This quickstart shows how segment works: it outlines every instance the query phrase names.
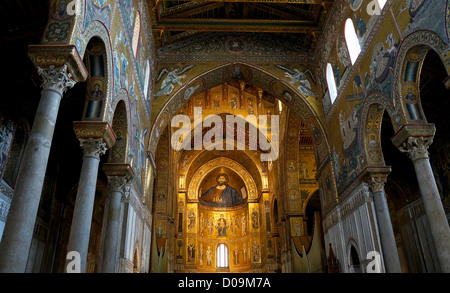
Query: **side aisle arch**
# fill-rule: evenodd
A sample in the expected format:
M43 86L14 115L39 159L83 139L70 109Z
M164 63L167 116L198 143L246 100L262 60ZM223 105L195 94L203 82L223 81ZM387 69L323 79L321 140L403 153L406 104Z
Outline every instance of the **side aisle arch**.
M419 123L426 123L427 121L422 108L420 93L420 75L422 66L426 56L430 50L434 50L440 57L445 67L448 75L450 72L450 48L446 42L438 35L434 32L426 30L421 30L413 33L406 37L400 46L394 70L394 107L399 107L405 120L404 124Z
M128 100L124 99L117 99L113 108L114 110L114 116L112 122L112 128L116 136L116 143L112 146L110 156L110 161L114 163L128 163L128 153L130 142L130 135L129 128L130 124L128 107Z
M383 116L386 110L393 123L395 133L398 129L403 117L395 111L392 104L384 94L377 92L375 92L368 95L365 99L362 111L360 129L361 129L360 144L363 147L367 166L385 166L381 144L381 129Z
M81 59L86 57L85 64L89 72L87 88L86 106L83 115L83 119L89 121L102 121L112 123L113 113L112 105L114 92L114 84L112 46L108 29L111 18L111 3L104 4L103 8L98 7L91 1L77 1L78 5L72 5L72 1L64 0L52 0L50 5L49 18L40 46L47 47L61 46L61 49L66 46L74 46ZM95 49L91 52L87 49ZM94 96L90 95L91 91ZM96 42L92 41L96 38Z
M83 52L83 56L87 54L86 62L92 68L88 68L90 74L88 78L88 83L87 87L88 93L88 99L85 112L84 113L84 120L105 121L112 123L112 118L114 87L113 60L112 51L112 47L108 31L104 25L98 21L93 21L88 27L81 38L88 41L82 43L80 48L78 37L75 41L78 51ZM103 44L103 48L101 51L96 50L92 53L87 51L91 48L86 47L93 38L97 38L101 40ZM95 93L97 87L102 91L100 98L94 94L89 96L89 92ZM102 100L101 105L98 99Z

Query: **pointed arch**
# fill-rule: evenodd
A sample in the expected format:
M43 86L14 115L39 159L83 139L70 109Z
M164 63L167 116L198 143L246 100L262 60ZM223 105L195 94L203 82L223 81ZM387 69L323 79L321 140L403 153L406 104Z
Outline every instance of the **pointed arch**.
M126 104L124 100L119 100L116 105L112 122L112 128L116 136L116 140L115 144L111 147L109 162L112 163L127 163L128 154L129 134L128 136L129 131L127 109Z
M400 45L394 69L394 83L393 94L395 107L400 107L403 116L405 120L404 123L426 123L427 121L421 105L420 88L420 75L423 63L429 50L434 50L440 57L446 69L447 75L450 75L450 61L449 46L439 35L432 31L426 30L421 30L413 33L407 36Z
M323 113L318 111L322 111L321 107L313 106L310 101L288 83L262 69L250 64L236 63L231 63L220 66L212 70L204 72L187 82L168 98L158 113L152 116L152 129L149 136L148 151L154 156L157 146L159 134L169 125L171 117L187 102L195 95L189 93L194 86L197 93L232 80L232 69L239 67L245 68L248 73L244 82L257 86L285 103L285 105L301 117L308 121L307 125L310 132L314 134L313 138L317 147L318 159L318 164L324 160L330 152L328 140L323 124ZM291 94L288 100L281 94L287 91Z
M89 62L94 68L86 67L89 73L87 84L86 104L83 113L84 120L99 121L108 121L108 114L113 102L114 88L113 59L113 51L110 36L108 30L104 24L96 20L91 22L78 41L76 41L76 47L81 56L85 61L85 65ZM90 94L91 90L95 94L95 85L98 81L101 93L97 91L93 98ZM97 50L93 52L89 52L89 48L93 43L97 45ZM95 56L92 61L88 60L90 55ZM96 71L97 75L92 75L92 70ZM98 100L102 100L101 104Z
M386 110L392 121L399 122L394 125L394 133L399 127L400 122L402 118L398 112L393 109L393 106L389 99L383 93L375 92L368 95L365 100L364 103L361 116L360 128L361 132L360 138L360 144L363 148L365 156L365 165L370 166L385 166L381 143L381 130L383 114Z
M109 80L109 75L106 68L107 64L106 52L104 43L99 37L93 37L88 43L84 59L85 64L89 74L87 79L86 98L83 114L83 120L92 121L102 121L102 115L105 111Z

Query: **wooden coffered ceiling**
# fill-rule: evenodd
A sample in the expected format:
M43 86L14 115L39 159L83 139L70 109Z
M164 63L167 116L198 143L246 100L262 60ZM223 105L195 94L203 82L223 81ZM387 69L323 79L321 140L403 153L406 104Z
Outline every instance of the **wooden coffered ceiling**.
M158 0L153 2L151 19L156 46L160 48L199 34L215 32L248 33L262 33L270 36L277 40L300 45L307 51L313 51L316 43L322 32L328 12L334 0L249 0L245 1L229 0L221 0L209 1L205 0L193 1L178 1Z

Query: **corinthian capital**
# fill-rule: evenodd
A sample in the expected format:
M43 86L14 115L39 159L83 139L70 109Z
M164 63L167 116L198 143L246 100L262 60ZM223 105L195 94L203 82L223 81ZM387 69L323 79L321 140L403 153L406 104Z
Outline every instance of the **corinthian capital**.
M76 82L72 79L72 75L67 71L67 65L63 65L62 67L56 68L52 64L47 70L37 66L39 75L42 77L42 89L51 89L56 91L62 95L66 91L74 86Z
M413 162L419 159L428 159L429 157L428 149L430 145L431 145L433 141L433 137L429 136L431 137L409 137L406 142L403 143L399 148L400 152L408 153L409 156Z
M80 139L80 146L81 146L83 150L84 156L90 156L99 158L101 155L105 154L106 150L107 150L106 145L103 141L103 139L94 139L91 138L87 139Z
M369 186L371 190L373 193L382 191L384 190L384 186L387 180L386 176L372 176L374 177L370 177Z
M118 192L122 193L122 200L126 200L128 197L130 190L130 185L132 178L128 176L108 176L108 189L111 191Z
M122 193L122 201L128 202L131 189L131 183L134 177L134 173L131 167L132 166L128 164L107 163L103 164L103 169L108 178L108 187L109 191L113 191Z

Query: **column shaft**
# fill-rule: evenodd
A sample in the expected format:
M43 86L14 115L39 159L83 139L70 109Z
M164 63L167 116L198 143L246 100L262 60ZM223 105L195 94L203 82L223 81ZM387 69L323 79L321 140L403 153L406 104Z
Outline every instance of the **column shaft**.
M384 189L374 192L373 195L375 208L380 236L383 255L384 262L387 273L400 273L402 272L398 254L398 252L389 211L385 194Z
M124 223L127 212L126 202L128 201L131 187L130 183L134 177L134 173L130 165L125 163L103 163L103 169L108 178L108 211L103 239L102 261L100 269L102 273L108 273L123 272L121 266L120 258L122 253L121 249L123 249L124 239L120 236L125 235L122 230L126 230L126 225Z
M414 160L413 162L422 198L422 200L429 224L434 243L439 260L441 272L450 273L450 230L440 197L428 158Z
M119 237L120 233L119 229L120 225L120 220L121 200L123 195L122 192L114 190L110 192L110 201L105 234L105 241L103 253L102 266L102 273L115 273L116 264L117 256L118 256L117 251L119 243Z
M88 252L90 234L96 188L99 164L100 161L99 156L106 151L105 146L101 139L94 140L90 139L86 141L82 140L80 141L85 153L82 166L78 188L68 244L67 248L67 252L74 251L78 252L81 258L80 269L81 272L85 272Z
M41 98L30 135L24 153L21 166L18 173L17 182L0 246L0 273L8 272L13 273L24 273L25 271L30 248L46 170L55 126L62 93L52 89L44 89L41 94Z
M441 272L450 273L450 230L434 177L430 163L428 149L434 140L432 136L421 137L411 136L399 148L399 150L408 154L413 163L425 211L429 224L431 233L436 251L439 261Z

